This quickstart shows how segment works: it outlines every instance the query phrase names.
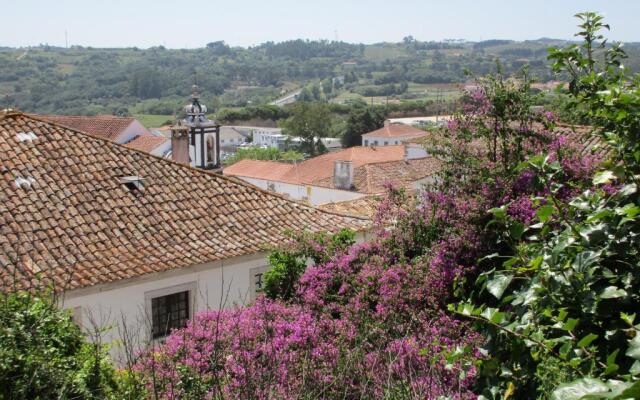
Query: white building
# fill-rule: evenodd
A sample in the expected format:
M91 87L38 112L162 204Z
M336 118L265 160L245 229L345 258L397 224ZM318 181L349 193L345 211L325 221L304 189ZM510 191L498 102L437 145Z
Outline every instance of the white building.
M424 131L405 124L396 124L392 123L388 120L386 120L383 127L374 131L362 135L362 146L392 146L401 144L407 140L419 137L426 136L427 132Z
M242 181L154 157L112 142L17 112L0 113L0 148L9 149L12 162L3 166L5 170L0 179L0 196L5 199L0 210L1 227L0 244L0 281L5 291L15 284L22 288L41 287L43 281L52 283L63 294L61 306L72 310L77 322L88 330L96 326L109 328L102 339L112 344L114 357L120 361L124 353L120 343L126 338L137 349L153 340L163 337L172 328L180 327L198 311L247 303L260 291L262 275L267 269L267 251L285 240L284 231L330 231L345 227L363 230L369 225L367 220L322 211L256 188Z
M257 128L252 131L252 145L257 146L268 147L283 150L289 145L295 145L300 139L283 134L281 128Z
M390 123L395 124L403 124L413 126L429 127L436 126L444 126L453 118L449 115L442 115L440 116L425 116L415 117L397 118L393 118L389 119Z
M289 148L294 148L302 142L301 138L288 135L282 133L282 129L278 128L256 128L252 130L252 144L256 146L262 146L274 148L283 151ZM337 138L321 138L321 141L326 148L330 150L342 149L341 139Z
M251 135L250 129L246 129L249 127L235 126L221 126L220 131L220 147L237 147L244 144L248 142Z

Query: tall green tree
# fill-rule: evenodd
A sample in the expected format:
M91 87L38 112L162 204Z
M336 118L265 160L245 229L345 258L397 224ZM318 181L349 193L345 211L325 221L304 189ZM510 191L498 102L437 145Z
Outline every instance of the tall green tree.
M291 117L284 121L283 126L285 133L293 136L301 137L302 141L300 148L301 151L308 154L313 157L324 153L326 149L320 138L328 137L331 131L332 123L331 114L328 106L324 103L317 103L299 102L292 105Z
M361 136L366 133L373 131L380 128L384 125L385 116L383 111L378 108L364 107L362 108L356 108L349 113L347 120L347 126L342 138L342 143L344 147L360 146L362 141Z

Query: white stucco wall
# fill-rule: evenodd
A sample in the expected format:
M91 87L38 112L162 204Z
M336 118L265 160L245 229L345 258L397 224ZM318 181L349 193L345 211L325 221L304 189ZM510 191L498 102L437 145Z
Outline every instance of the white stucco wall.
M171 140L168 140L163 143L155 148L149 153L156 156L163 157L170 149L171 151Z
M90 331L95 326L108 328L103 335L104 343L111 343L113 356L117 363L125 362L122 344L123 325L133 336L138 349L145 346L151 337L150 308L150 298L188 290L191 296L191 316L198 311L231 307L237 304L246 304L255 298L254 273L265 273L267 266L267 253L263 252L247 256L195 266L183 269L145 275L141 277L119 281L109 284L75 290L65 293L62 307L74 310L75 316L80 318L82 328Z
M241 179L263 189L287 195L291 198L297 200L304 200L315 206L335 202L354 200L365 196L366 195L358 192L334 189L316 186L305 185L301 185L261 179L238 176Z
M407 159L416 159L423 158L429 156L429 154L425 148L422 144L414 143L406 143L405 146L405 152Z
M376 137L374 136L368 137L362 136L362 146L384 146L397 145L402 143L405 138L401 137L392 137L394 138L386 137Z
M246 137L240 133L233 127L222 126L220 129L220 146L238 146L246 141Z
M239 305L247 305L256 298L256 275L265 273L268 269L267 251L253 254L160 273L155 273L102 285L74 290L64 294L62 301L62 308L73 310L74 318L85 331L90 332L97 328L104 329L101 339L104 344L110 345L112 358L119 365L126 364L126 354L122 339L127 336L135 351L142 349L151 344L151 298L189 290L190 318L200 311L224 309ZM355 242L360 243L368 240L370 233L358 231Z

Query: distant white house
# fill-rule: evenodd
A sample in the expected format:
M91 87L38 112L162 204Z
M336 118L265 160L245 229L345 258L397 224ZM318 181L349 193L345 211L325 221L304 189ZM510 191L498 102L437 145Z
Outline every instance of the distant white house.
M255 128L252 133L253 137L252 144L255 146L261 146L273 148L283 151L291 147L295 147L301 143L302 139L298 137L287 135L282 133L282 129L278 128ZM322 143L327 149L331 150L342 149L341 139L337 138L321 138Z
M449 115L444 115L440 116L425 116L415 117L397 118L393 118L389 119L390 123L395 124L403 124L413 126L441 126L445 124L453 118Z
M220 147L235 147L239 146L244 143L248 142L251 135L250 131L247 127L237 126L221 126L220 131Z
M426 136L427 132L408 125L391 123L388 119L382 128L376 130L362 135L362 146L392 146L401 144L407 140L419 137Z

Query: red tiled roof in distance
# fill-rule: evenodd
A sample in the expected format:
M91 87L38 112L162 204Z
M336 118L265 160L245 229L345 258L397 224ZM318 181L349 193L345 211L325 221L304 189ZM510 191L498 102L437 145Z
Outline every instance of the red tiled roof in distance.
M151 152L159 146L165 143L171 139L163 136L143 135L139 135L134 139L124 144L124 146L134 149L149 153Z
M338 212L340 213L357 216L364 216L373 219L377 212L381 199L375 195L370 196L366 196L353 200L339 202L335 202L319 205L318 208L328 211Z
M294 168L294 164L273 161L257 160L243 159L231 165L224 167L223 172L225 175L234 176L239 176L277 181L281 181L286 174L292 169Z
M341 228L366 229L369 220L322 211L306 205L287 200L283 196L258 189L237 179L199 170L129 148L101 138L46 122L36 117L13 112L0 115L0 242L0 291L15 286L25 288L52 283L59 289L72 289L108 283L164 271L182 268L254 253L276 246L285 239L284 231L333 231ZM138 176L144 179L142 188L131 188L122 177Z
M393 146L373 147L361 146L353 147L339 151L327 153L295 164L291 164L273 161L244 160L226 167L223 173L230 175L272 180L290 183L303 184L311 184L316 181L333 176L334 161L339 160L352 161L355 168L371 163L404 160L404 145L395 145Z
M386 137L393 138L416 137L423 136L428 134L424 131L408 125L402 124L387 124L379 129L362 135L362 137Z
M107 115L93 116L76 116L54 115L42 115L36 117L48 122L57 124L69 128L114 141L131 123L136 119L132 117L120 117Z
M417 159L371 163L355 168L353 185L357 192L369 194L379 194L386 191L385 184L390 183L397 187L401 187L412 191L414 183L428 177L433 176L441 170L443 162L434 157L426 157ZM333 177L318 180L313 182L314 185L334 188Z

